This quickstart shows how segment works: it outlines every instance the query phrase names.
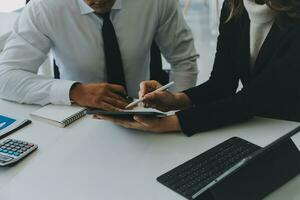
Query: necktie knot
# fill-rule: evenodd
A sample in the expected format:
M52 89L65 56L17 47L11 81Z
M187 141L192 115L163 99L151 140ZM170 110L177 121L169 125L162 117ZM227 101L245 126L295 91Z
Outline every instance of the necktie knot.
M110 18L110 12L106 12L108 13L98 14L103 20L109 20Z

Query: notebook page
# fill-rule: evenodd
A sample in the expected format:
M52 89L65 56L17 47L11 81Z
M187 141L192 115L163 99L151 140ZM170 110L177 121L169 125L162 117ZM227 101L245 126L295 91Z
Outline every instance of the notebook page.
M71 116L75 115L80 112L86 109L84 108L79 106L71 105L73 106L60 105L56 105L50 104L43 107L38 110L31 113L31 115L48 119L55 121L61 122Z

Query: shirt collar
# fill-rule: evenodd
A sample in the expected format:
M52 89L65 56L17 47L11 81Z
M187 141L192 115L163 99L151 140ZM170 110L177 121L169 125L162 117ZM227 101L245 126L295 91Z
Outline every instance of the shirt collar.
M276 12L270 8L267 4L258 4L253 0L243 0L244 4L245 7L248 13L251 22L258 24L263 24L268 23L275 20L276 16Z
M93 9L84 2L84 0L78 0L79 6L79 8L82 15L87 14L95 12L94 9ZM116 0L112 8L112 10L120 10L122 7L122 0Z

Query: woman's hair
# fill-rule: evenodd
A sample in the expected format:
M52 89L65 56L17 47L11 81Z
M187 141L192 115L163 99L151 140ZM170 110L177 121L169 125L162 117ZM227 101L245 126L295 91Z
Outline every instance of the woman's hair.
M262 4L260 3L265 3L272 9L277 12L278 12L277 21L277 22L281 24L297 22L298 24L300 21L300 0L255 0L257 3ZM227 6L229 10L229 16L227 20L227 22L231 20L231 19L238 18L241 14L243 12L244 8L243 0L227 0Z

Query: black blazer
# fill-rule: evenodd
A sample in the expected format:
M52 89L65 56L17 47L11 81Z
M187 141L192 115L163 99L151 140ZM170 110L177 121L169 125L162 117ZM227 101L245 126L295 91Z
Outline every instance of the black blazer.
M250 21L246 10L243 11L242 16L227 23L225 22L228 15L227 6L223 6L220 25L220 34L218 38L217 51L213 68L211 75L208 81L194 88L184 91L190 98L194 106L176 113L179 119L183 132L189 136L197 132L209 130L239 122L250 118L254 116L260 116L287 120L300 121L300 24L279 25L275 22L260 51L253 70L250 73ZM237 93L238 81L243 83L243 89Z

